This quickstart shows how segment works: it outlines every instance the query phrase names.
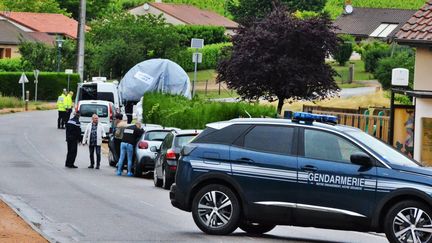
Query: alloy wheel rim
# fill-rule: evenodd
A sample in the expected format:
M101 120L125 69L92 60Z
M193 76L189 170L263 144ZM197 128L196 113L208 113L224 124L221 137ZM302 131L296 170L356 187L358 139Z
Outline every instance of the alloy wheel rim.
M153 177L155 186L157 183L157 173L155 169L153 173L154 176Z
M432 238L432 220L430 216L426 212L419 208L414 207L410 207L402 210L396 215L393 221L393 232L397 240L402 243L420 243L429 242Z
M233 209L231 200L225 193L218 191L211 191L204 194L199 201L198 206L198 212L199 218L207 227L214 228L219 228L223 227L228 224L231 218L233 213Z
M163 187L167 186L166 185L166 173L164 169L163 168L162 173Z

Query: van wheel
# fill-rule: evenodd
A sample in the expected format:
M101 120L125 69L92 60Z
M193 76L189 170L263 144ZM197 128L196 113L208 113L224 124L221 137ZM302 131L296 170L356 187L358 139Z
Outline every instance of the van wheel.
M277 226L273 224L265 224L246 222L241 222L239 226L239 228L249 234L254 234L258 235L259 234L263 234L268 232L272 230Z
M424 243L432 241L432 209L423 203L415 201L403 201L398 203L390 209L385 218L384 227L386 236L391 243L413 242Z
M240 212L241 208L238 199L231 189L222 185L214 184L212 185L208 185L203 188L194 196L192 204L192 212L193 218L197 226L205 233L215 235L226 235L231 233L237 229L240 217Z

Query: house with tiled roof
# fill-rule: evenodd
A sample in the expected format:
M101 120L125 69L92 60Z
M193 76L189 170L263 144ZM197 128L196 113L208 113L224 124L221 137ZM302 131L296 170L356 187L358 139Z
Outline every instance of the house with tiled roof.
M415 12L415 10L396 9L374 8L366 8L354 7L352 13L346 13L338 17L333 23L339 28L335 33L342 34L349 34L353 36L358 40L372 38L387 40L392 39L394 36L405 23Z
M207 10L200 9L196 7L191 5L162 3L163 2L159 1L155 2L149 2L128 11L134 15L144 15L146 14L163 15L167 22L176 25L191 25L214 26L219 26L223 27L227 30L227 34L233 34L234 30L238 27L238 23L231 20L214 12Z
M425 164L432 165L432 77L431 73L432 61L432 0L428 0L422 8L413 14L405 24L400 29L395 36L395 41L404 45L409 45L416 48L414 83L414 90L405 92L406 94L415 98L415 123L414 146L414 157L417 161L421 161Z

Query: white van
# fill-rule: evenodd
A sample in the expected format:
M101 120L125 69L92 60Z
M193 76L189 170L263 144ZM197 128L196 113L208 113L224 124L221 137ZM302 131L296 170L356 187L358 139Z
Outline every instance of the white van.
M77 109L80 113L80 118L79 120L81 124L81 134L83 134L88 124L92 122L92 118L93 114L97 114L99 117L99 122L102 126L107 134L111 134L112 133L114 113L114 106L112 102L97 100L83 100L79 102Z
M115 111L120 112L122 107L121 99L118 90L118 82L106 82L106 78L101 77L97 77L92 79L94 80L91 82L80 83L77 90L75 102L76 106L75 108L77 109L80 101L89 100L99 100L111 102L113 103Z

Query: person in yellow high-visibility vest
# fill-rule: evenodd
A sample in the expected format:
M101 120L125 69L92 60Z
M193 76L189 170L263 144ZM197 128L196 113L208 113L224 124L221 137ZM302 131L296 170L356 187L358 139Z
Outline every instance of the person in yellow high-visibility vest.
M70 117L73 107L73 100L72 98L74 93L71 90L67 95L65 100L66 114L66 120L67 118L66 123L70 118Z
M67 122L66 119L65 121L67 112L65 103L66 101L66 95L67 93L65 89L64 89L62 94L58 97L57 102L58 117L57 121L57 125L58 129L64 129L65 123Z

